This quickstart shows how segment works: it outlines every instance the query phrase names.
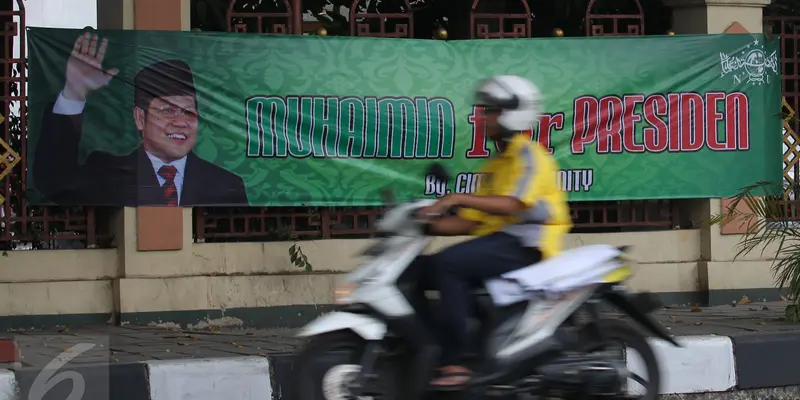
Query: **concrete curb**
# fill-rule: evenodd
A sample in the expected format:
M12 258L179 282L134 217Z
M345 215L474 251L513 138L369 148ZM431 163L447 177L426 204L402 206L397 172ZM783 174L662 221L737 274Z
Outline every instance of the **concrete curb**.
M58 370L49 370L25 368L17 370L0 369L0 400L13 400L35 398L43 400L60 400L71 398L101 400L170 400L188 398L198 400L243 399L264 400L273 399L271 364L270 358L258 357L235 357L231 358L218 358L175 360L157 360L139 363L117 364L95 364L87 366L65 366ZM40 380L36 386L43 396L31 395L34 381L38 376ZM49 383L45 383L49 372ZM62 381L73 381L70 383L59 383ZM77 395L69 396L75 390Z
M77 384L58 384L60 380L82 379L85 384L85 394L94 400L168 400L180 398L191 398L197 400L239 399L244 400L292 400L289 384L299 378L293 374L293 357L290 353L266 357L245 357L152 361L139 363L103 365L99 364L67 366L58 371L26 368L15 370L0 370L0 400L27 399L36 378L51 372L51 388L37 381L37 386L47 390L41 400L66 399ZM800 385L800 376L791 365L800 355L800 333L781 332L734 336L685 336L676 338L683 347L677 348L656 338L651 341L662 369L662 394L716 393L737 390L748 390ZM641 371L641 359L634 352L626 352L626 364L631 371Z
M730 338L723 336L684 336L675 339L683 347L676 347L662 340L656 339L650 340L661 368L661 394L718 392L727 391L736 387L736 373L732 342ZM637 353L626 352L626 361L627 367L630 371L641 374L645 373L641 359ZM629 391L637 386L633 381L629 380Z
M150 400L166 400L186 398L197 399L271 399L273 394L271 385L270 362L267 358L257 357L236 357L238 358L192 360L188 362L181 360L158 361L148 362L149 371Z

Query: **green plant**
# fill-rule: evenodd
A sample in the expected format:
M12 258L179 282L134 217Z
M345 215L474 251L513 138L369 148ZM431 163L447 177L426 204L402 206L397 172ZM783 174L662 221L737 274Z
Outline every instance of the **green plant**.
M293 242L293 243L289 248L290 261L298 268L303 268L307 274L313 271L313 266L309 263L308 258L304 253L301 247L297 242Z
M768 182L761 182L743 189L734 197L725 211L709 220L711 224L741 223L746 227L746 232L737 245L736 259L757 250L763 255L768 250L775 250L772 267L775 281L779 288L788 290L788 297L792 303L786 309L785 314L787 321L800 322L800 214L797 206L798 202L785 200L784 193L798 193L799 187L790 186Z
M296 239L297 237L292 231L291 226L284 225L279 227L278 230L288 237L292 241L292 245L289 247L288 251L291 263L296 267L304 270L306 274L306 280L313 302L315 308L319 307L318 306L313 286L311 282L311 276L310 274L313 270L313 266L308 260L307 255L303 252L302 248Z
M279 240L291 241L292 243L288 250L290 261L295 267L303 269L307 273L313 272L313 266L308 260L307 256L303 251L301 246L297 241L297 235L292 230L292 225L280 224L277 227L271 230L271 233Z

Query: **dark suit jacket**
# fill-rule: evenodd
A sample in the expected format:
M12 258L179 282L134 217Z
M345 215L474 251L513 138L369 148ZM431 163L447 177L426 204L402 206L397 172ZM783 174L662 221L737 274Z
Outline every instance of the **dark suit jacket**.
M52 113L53 104L49 104L44 114L42 128L36 148L32 171L35 187L52 201L60 205L127 206L166 204L151 162L141 146L129 155L117 156L97 151L91 153L83 165L78 165L78 152L82 129L83 115L66 116ZM182 206L248 205L244 183L240 177L189 152L187 158L180 200Z

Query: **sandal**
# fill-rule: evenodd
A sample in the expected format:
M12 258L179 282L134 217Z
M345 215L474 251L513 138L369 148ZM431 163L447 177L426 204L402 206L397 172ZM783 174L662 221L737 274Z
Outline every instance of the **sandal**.
M439 391L454 390L460 389L472 379L473 372L469 370L460 368L456 370L444 370L440 372L439 376L430 382L430 386Z

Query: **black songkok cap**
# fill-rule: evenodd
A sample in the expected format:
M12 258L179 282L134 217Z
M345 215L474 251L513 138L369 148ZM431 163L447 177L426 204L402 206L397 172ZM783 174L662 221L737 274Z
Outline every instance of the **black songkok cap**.
M173 96L191 96L196 99L196 90L194 84L193 74L190 67L186 62L179 60L166 60L149 65L138 72L134 79L134 105L141 108L146 111L153 99L162 97Z

